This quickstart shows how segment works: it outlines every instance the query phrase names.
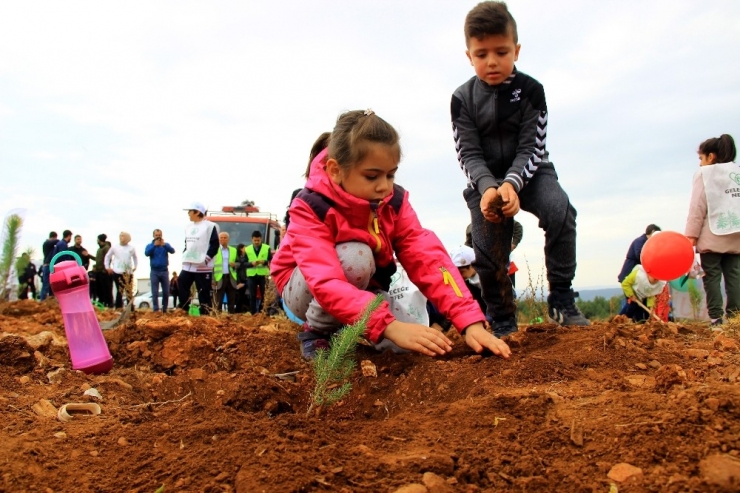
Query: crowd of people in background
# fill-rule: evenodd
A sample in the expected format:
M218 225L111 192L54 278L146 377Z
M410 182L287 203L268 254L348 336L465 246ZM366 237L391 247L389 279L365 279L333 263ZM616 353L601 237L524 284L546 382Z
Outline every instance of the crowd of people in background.
M175 254L175 248L164 240L162 229L154 229L151 241L144 247L144 254L149 260L149 275L152 310L166 313L170 307L170 296L173 300L173 308L188 310L193 299L198 299L199 312L222 308L229 313L257 313L261 308L273 253L269 245L262 243L262 234L259 230L252 233L252 244L246 245L230 246L228 232L219 233L217 225L206 218L206 207L196 201L186 209L190 221L185 230L182 270L179 274L175 271L170 274L170 255ZM24 270L17 275L21 288L19 299L36 298L36 277L41 277L40 302L53 296L49 282L52 266L64 260L78 261L88 273L90 298L101 308L121 309L133 300L137 290L134 275L140 265L137 251L128 232L120 232L117 244L112 244L105 233L97 236L97 252L93 256L82 244L82 236L76 235L72 244L72 231L64 230L60 239L56 231L52 231L42 245L43 258L40 271L30 259ZM73 252L76 256L64 252Z

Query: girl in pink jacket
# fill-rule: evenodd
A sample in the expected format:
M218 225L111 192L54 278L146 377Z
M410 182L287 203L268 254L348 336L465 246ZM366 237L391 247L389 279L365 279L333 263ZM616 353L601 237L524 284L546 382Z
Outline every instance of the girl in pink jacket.
M433 356L451 352L451 341L437 330L414 322L413 318L394 302L387 292L391 276L395 271L395 254L413 282L463 334L467 344L477 353L487 349L507 359L511 353L509 347L486 330L483 324L485 318L436 235L422 227L408 200L408 193L394 182L401 155L398 135L394 128L371 111L349 111L339 117L330 138L328 147L314 158L305 188L292 201L289 212L291 219L287 234L271 263L271 272L279 292L289 309L306 323L300 336L303 357L312 360L317 349L327 347L331 335L344 325L355 322L378 292L386 299L370 317L366 337L380 347L392 346Z
M724 312L720 283L724 276L726 298L726 315L740 314L740 167L735 163L736 149L734 141L730 135L725 134L717 138L710 138L701 144L698 151L700 166L693 179L692 192L685 234L692 241L700 255L702 268L705 272L704 283L708 312L714 326L722 325Z

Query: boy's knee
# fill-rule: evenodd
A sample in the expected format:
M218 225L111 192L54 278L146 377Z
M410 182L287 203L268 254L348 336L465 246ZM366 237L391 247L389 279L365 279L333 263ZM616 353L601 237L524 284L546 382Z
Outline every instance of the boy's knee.
M575 229L576 219L576 211L570 202L567 196L554 198L543 205L538 216L540 228L547 230L554 228L559 231L564 229L568 230Z

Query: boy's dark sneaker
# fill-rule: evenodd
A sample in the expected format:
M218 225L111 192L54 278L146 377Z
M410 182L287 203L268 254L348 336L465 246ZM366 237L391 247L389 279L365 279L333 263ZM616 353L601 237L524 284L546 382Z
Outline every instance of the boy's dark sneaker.
M296 335L299 341L301 341L301 353L304 359L309 360L315 359L317 350L322 349L329 349L329 340L322 334L312 331L308 325L304 323L304 331Z
M547 298L548 306L548 315L554 322L564 326L586 326L590 325L590 321L581 313L575 303L575 298L578 297L578 293L571 290L560 292L555 291L550 293Z
M508 319L500 321L494 321L491 327L494 335L498 338L501 338L517 331L518 331L518 327L515 316Z
M721 317L717 319L712 319L710 323L710 329L714 331L721 331L723 330L722 325L723 327L723 320Z

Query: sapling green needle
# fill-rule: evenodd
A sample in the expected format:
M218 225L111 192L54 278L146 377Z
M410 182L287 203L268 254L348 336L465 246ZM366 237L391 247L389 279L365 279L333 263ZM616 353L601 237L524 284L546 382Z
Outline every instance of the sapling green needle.
M702 292L697 286L695 282L688 282L688 290L690 302L692 308L693 316L695 320L699 319L699 315L701 310L702 304L704 298Z
M15 271L17 277L23 274L28 266L31 262L31 258L34 252L33 248L29 247L20 257L18 257L15 263ZM28 282L21 282L18 288L18 293L19 295L26 290L28 286Z
M365 332L370 316L383 300L382 295L377 295L375 299L369 303L358 320L354 323L341 329L332 336L329 349L318 349L313 364L316 380L316 384L311 396L312 400L307 415L313 410L329 406L343 399L351 391L352 384L348 381L355 367L355 361L354 357L357 344Z
M11 214L7 216L3 226L2 236L3 240L2 245L2 255L0 258L0 300L8 300L10 296L10 291L9 287L11 279L10 278L17 253L23 220L21 216L17 214Z

